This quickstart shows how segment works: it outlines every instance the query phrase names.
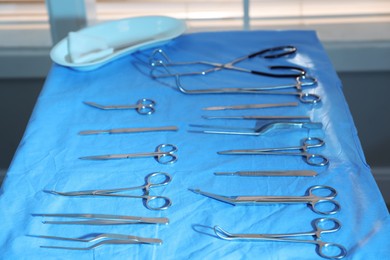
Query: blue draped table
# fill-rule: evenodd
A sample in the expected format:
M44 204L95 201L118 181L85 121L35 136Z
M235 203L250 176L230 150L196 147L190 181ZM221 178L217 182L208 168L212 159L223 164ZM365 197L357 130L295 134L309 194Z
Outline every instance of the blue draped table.
M293 96L255 95L186 95L178 91L173 78L155 80L150 77L149 57L154 49L149 49L118 59L94 71L82 72L54 64L38 100L25 133L3 184L0 197L0 254L2 259L286 259L320 259L314 245L273 242L228 242L215 237L211 228L216 224L233 233L289 233L312 230L312 220L321 217L304 204L289 205L233 206L192 193L188 188L196 188L222 195L280 195L303 196L309 187L316 185L328 185L339 191L336 200L341 204L341 212L331 216L342 222L342 229L335 233L323 235L322 240L344 245L348 251L347 259L377 259L389 257L390 220L386 206L366 162L353 121L342 91L342 85L314 32L306 31L253 31L249 32L222 32L185 34L161 47L173 61L205 60L225 63L244 55L266 48L283 45L295 45L298 49L297 55L270 60L255 58L247 64L259 70L271 65L296 65L306 68L309 75L318 79L317 86L304 88L304 92L319 94L323 100L317 104L303 104L293 107L235 111L202 111L206 106L258 103L300 102ZM255 127L254 121L205 120L201 115L245 115L306 115L323 124L322 130L280 130L258 137L248 136L200 134L188 132L190 124L206 124L249 127ZM174 176L170 185L152 190L152 194L170 197L174 205L164 211L150 211L144 207L141 200L124 198L62 197L42 192L48 190L69 191L129 187L143 184L145 175L159 171L166 172ZM34 213L96 213L170 218L170 225L130 225L108 226L58 225L42 224L46 218L30 216ZM268 156L218 156L217 151L232 149L295 146L301 145L301 140L310 136L321 137L327 144L312 151L326 155L331 163L326 167L308 166L301 157ZM160 238L165 242L161 245L109 245L88 251L44 249L40 245L88 246L68 242L37 238L29 235L41 235L77 237L92 233L119 233L139 236ZM239 72L222 70L206 76L183 76L183 85L190 89L225 87L268 86L294 83L294 79L282 79L250 75ZM158 144L169 143L177 145L179 160L173 165L163 165L150 158L98 161L78 160L82 156L153 151ZM249 177L215 176L213 172L242 170L317 170L317 177ZM157 101L156 112L149 116L143 116L132 110L104 111L86 106L82 101L91 101L103 104L131 104L142 98L149 98ZM150 127L177 125L179 132L138 133L132 134L79 136L78 132L83 130L131 127Z

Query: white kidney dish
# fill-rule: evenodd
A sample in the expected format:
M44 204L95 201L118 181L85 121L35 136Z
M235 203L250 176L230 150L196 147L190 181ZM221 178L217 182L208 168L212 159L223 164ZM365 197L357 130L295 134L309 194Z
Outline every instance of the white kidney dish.
M107 22L82 29L73 34L72 40L79 39L79 43L76 42L70 43L70 35L62 40L52 48L50 55L51 59L57 64L73 68L73 69L84 71L96 69L113 60L136 51L161 45L178 36L184 33L186 29L185 22L174 18L163 16L143 16ZM75 56L73 52L70 56L70 50L82 52L86 48L95 48L99 48L96 54L89 55L90 59L80 59L76 62L71 58ZM90 38L90 44L87 43ZM105 50L102 46L106 46ZM75 37L76 34L80 36Z

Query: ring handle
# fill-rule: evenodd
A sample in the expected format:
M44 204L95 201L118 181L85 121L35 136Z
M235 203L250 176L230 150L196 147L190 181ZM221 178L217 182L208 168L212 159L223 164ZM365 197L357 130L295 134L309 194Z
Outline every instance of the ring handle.
M149 115L155 112L155 108L154 107L156 104L157 103L153 100L144 98L137 101L137 112L140 114L145 115Z
M174 153L179 149L174 145L172 144L162 144L158 146L157 145L155 152L156 152L156 156L155 158L157 161L158 162L162 164L172 164L176 162L178 158Z
M170 183L172 179L172 176L167 173L163 172L153 172L155 173L148 174L146 177L146 182L149 187L165 186L166 185ZM162 181L154 182L153 179L156 176L164 176L164 179L160 180Z
M321 97L318 95L309 93L299 92L298 91L299 98L302 103L311 104L315 104L320 102L321 101Z
M146 208L150 210L165 210L169 208L172 204L171 200L167 197L163 196L148 196L145 200L145 202L144 203ZM151 204L155 203L151 201L158 201L163 201L162 205L155 206L151 205Z
M303 75L300 76L296 78L296 82L301 86L312 86L316 85L318 81L317 80L317 79L311 76Z
M318 253L321 257L329 259L340 259L346 256L347 255L347 251L345 247L339 244L335 243L325 242L317 240L318 248ZM339 251L335 254L327 254L327 252L326 252L329 247L330 251Z
M306 160L307 164L311 165L312 166L327 166L325 165L329 164L329 159L324 156L320 154L314 154L306 153Z

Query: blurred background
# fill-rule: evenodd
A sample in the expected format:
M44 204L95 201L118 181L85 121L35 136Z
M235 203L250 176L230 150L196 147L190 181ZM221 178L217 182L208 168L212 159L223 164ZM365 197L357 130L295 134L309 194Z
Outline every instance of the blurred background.
M51 0L16 0L12 1L0 0L0 117L2 122L0 129L0 183L10 164L22 136L35 103L51 66L49 53L52 46L67 35L68 31L75 31L86 26L110 20L147 15L165 15L186 20L188 27L188 33L202 31L282 29L316 30L343 84L343 89L355 122L367 161L387 203L390 203L390 118L387 114L390 109L388 98L390 94L390 0L210 0L206 1L200 0L161 0L69 0L65 1Z

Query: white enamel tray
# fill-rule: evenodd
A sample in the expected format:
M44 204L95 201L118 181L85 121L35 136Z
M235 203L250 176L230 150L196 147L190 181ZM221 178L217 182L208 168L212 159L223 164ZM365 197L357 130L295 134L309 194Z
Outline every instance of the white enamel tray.
M174 18L163 16L144 16L107 22L82 29L77 33L84 33L90 36L98 37L105 40L109 46L114 48L113 54L92 62L80 63L73 63L70 58L68 51L68 38L62 40L52 48L50 55L51 59L56 63L65 66L78 70L92 70L98 68L115 59L132 53L136 51L161 45L178 36L185 32L186 26L184 22Z

